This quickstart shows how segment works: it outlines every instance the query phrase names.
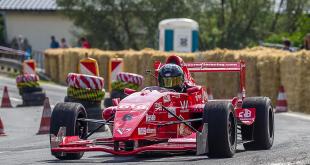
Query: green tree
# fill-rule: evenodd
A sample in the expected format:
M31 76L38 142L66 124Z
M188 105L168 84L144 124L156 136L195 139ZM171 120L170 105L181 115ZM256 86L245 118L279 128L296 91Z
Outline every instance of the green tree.
M178 18L182 17L194 19L200 24L200 50L211 49L216 47L225 48L237 49L257 44L261 40L265 40L271 38L278 38L284 34L296 40L300 40L301 36L309 32L309 17L305 16L304 10L309 10L309 0L208 0L57 0L58 5L62 7L65 15L74 20L75 25L82 28L94 47L116 50L129 48L138 49L146 47L157 48L158 44L158 24L161 20L169 18ZM276 9L275 5L275 1L280 2L280 6Z

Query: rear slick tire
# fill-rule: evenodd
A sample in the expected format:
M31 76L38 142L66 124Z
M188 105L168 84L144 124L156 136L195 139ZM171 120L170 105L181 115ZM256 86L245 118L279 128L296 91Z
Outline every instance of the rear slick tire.
M51 118L50 127L50 135L58 136L57 135L60 127L66 127L66 136L77 136L81 139L85 138L87 134L87 122L78 121L77 119L80 118L87 118L87 116L86 112L84 108L81 104L77 103L74 103L68 102L66 103L58 103L53 110ZM75 160L79 159L83 156L84 152L74 153L69 153L51 152L52 155L61 160ZM51 136L50 136L50 140L51 140Z
M266 150L271 148L273 144L274 138L274 114L273 107L271 101L268 97L250 97L244 99L242 107L245 108L256 108L256 118L254 124L250 127L252 127L253 132L249 131L248 133L252 134L253 136L252 141L247 143L242 144L246 150Z
M236 151L237 141L237 121L235 117L233 105L229 102L215 101L211 101L206 104L204 108L203 119L203 123L208 123L208 142L207 142L209 149L208 156L211 158L228 158L233 157Z

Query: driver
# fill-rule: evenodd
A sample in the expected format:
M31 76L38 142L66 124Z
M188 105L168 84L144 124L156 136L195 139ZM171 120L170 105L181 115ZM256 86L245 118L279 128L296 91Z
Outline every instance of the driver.
M161 87L175 90L177 92L185 92L184 74L183 71L180 66L170 63L162 66L159 70L158 78L159 86Z

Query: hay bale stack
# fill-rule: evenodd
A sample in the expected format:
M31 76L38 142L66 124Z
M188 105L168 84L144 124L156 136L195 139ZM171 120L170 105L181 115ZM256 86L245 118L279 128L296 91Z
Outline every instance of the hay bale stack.
M109 67L111 59L116 57L116 56L115 52L111 51L98 51L96 52L97 54L99 68L100 76L104 78L104 85L106 90L107 90L110 84L109 85L110 78Z
M49 65L50 57L50 53L47 49L45 52L44 50L44 64L45 74L49 76L50 78L51 76L51 68L50 70L51 66Z
M266 49L265 50L256 52L257 54L258 59L257 63L258 75L259 73L258 79L259 85L258 83L259 91L259 95L263 96L267 96L270 97L274 105L276 104L276 101L278 93L279 88L281 84L280 81L280 67L279 63L280 59L286 52L272 49L273 50Z
M259 80L258 71L256 65L258 60L257 59L257 55L251 52L251 50L243 50L238 53L239 55L240 60L244 61L246 65L246 95L247 97L254 96L258 96L259 94L259 85L258 78Z
M310 94L310 87L309 89L310 81L310 51L302 51L297 53L297 56L301 65L297 66L299 69L298 75L299 79L298 84L299 85L298 92L298 98L299 112L303 112L310 113L310 106L309 102Z
M62 62L60 61L62 57L61 57L63 54L63 49L47 49L44 54L46 58L45 63L46 64L45 66L46 74L54 81L59 82L59 75L60 71L59 69L59 65L62 65Z
M141 56L139 56L139 62L137 66L138 70L137 74L143 75L144 77L144 86L148 86L154 84L154 78L152 76L145 73L146 70L151 70L153 74L154 70L153 65L151 65L151 59L154 51L152 50L145 50L144 52L143 50Z
M301 86L300 79L300 67L299 69L300 63L301 63L300 58L297 57L297 54L288 54L283 56L280 60L280 70L281 84L283 85L286 92L289 110L295 111L299 111L300 109L298 94L300 90L300 84Z
M204 85L212 90L212 92L215 98L231 98L235 96L237 96L239 87L239 77L237 73L195 73L195 76L198 84ZM194 61L199 62L203 61L210 62L234 62L239 61L239 57L236 51L220 50L218 49L210 51L199 53L195 58Z
M138 66L139 66L141 55L142 57L142 52L134 51L136 52L131 51L129 52L125 55L124 56L123 60L124 62L124 71L134 73L140 74L144 71L140 71Z

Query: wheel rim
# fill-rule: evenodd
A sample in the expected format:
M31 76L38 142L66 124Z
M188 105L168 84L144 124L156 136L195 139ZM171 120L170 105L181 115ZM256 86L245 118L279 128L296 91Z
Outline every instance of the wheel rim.
M236 140L235 137L236 137L235 134L236 136L235 128L236 130L235 126L235 122L234 117L232 113L230 113L228 123L228 127L229 141L231 146L234 146Z
M86 122L84 122L77 120L76 119L76 124L75 128L76 130L75 135L78 135L80 139L83 139L86 135L87 131L86 133L86 127L87 127L85 123ZM83 116L80 117L80 114L78 118L80 118Z
M274 130L273 125L274 125L273 122L274 124L274 119L272 109L269 109L269 123L268 121L269 125L269 138L272 139L273 139L273 135L274 133L273 128Z
M78 135L80 139L81 138L83 137L83 133L84 127L83 127L81 122L79 121L77 121L76 124L76 135Z

